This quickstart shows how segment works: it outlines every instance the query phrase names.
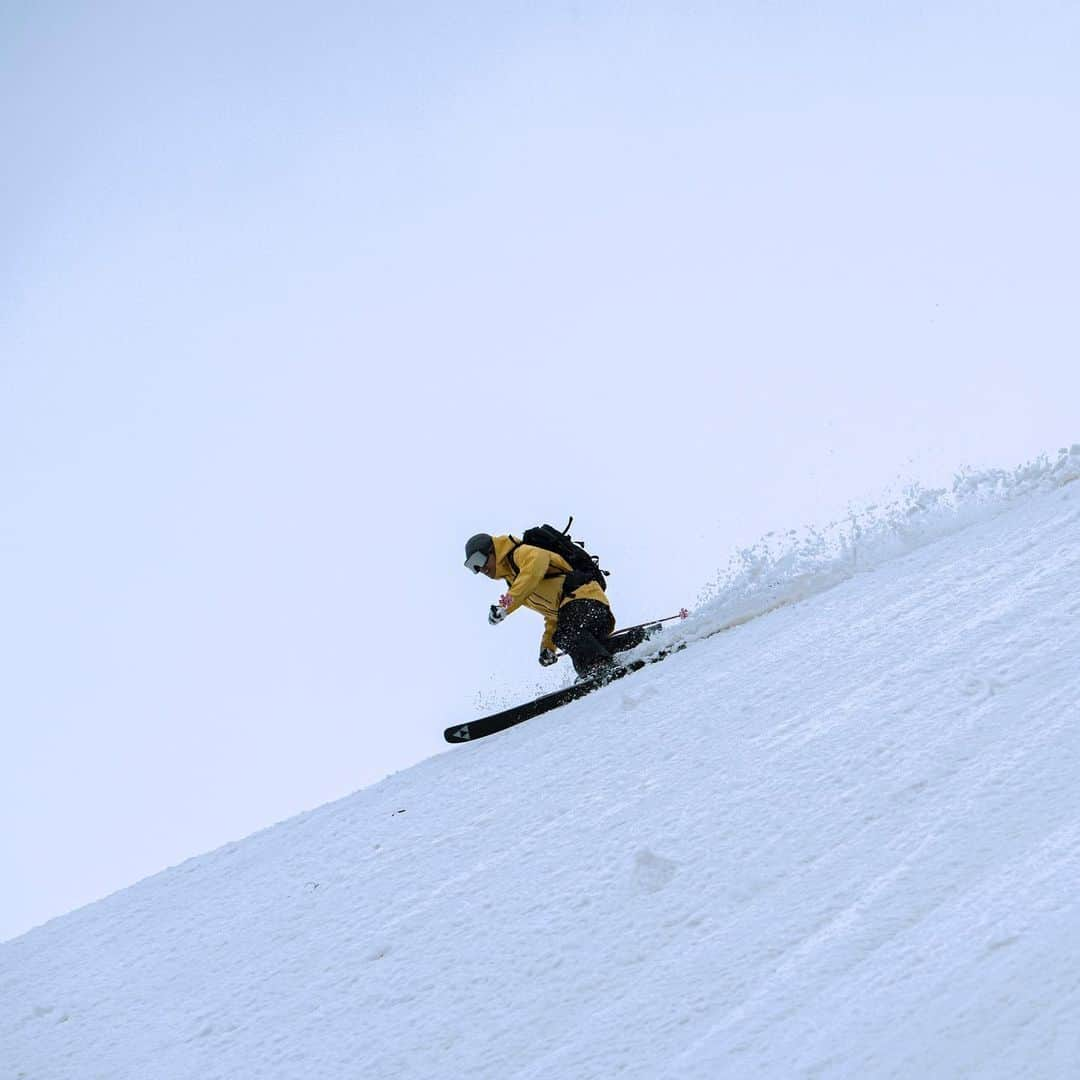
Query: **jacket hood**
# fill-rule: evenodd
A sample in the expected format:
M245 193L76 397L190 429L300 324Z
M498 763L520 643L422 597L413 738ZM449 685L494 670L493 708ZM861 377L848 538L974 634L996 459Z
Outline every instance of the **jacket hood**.
M508 564L505 560L507 556L518 543L511 535L493 536L493 542L496 562L495 571L497 577L503 577L511 572Z

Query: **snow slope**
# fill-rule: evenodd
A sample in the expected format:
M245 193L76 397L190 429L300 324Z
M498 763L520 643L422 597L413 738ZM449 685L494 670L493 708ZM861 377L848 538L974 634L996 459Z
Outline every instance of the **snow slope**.
M0 1080L480 1077L502 1080L610 1077L1080 1077L1080 483L1080 447L1048 464L961 481L950 493L922 493L828 535L779 538L738 558L682 633L692 647L589 698L482 742L456 748L364 791L170 870L0 947Z

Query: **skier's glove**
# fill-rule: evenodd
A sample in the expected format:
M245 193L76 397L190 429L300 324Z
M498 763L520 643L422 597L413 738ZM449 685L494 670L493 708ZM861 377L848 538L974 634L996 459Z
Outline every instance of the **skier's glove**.
M509 608L512 601L509 593L501 596L497 605L491 605L489 611L488 620L491 625L498 625L509 613Z
M558 657L555 651L544 647L540 652L539 657L539 662L541 666L551 666L557 662Z

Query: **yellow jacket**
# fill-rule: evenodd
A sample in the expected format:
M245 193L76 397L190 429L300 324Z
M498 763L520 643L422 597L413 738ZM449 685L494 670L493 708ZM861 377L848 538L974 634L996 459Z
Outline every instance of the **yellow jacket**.
M605 591L594 581L587 582L569 595L562 596L565 575L571 572L572 567L559 555L531 545L521 544L509 535L493 536L496 561L495 574L506 581L509 586L510 603L507 609L508 614L522 605L542 614L546 625L540 648L555 650L554 635L556 630L559 607L573 599L593 599L610 606Z

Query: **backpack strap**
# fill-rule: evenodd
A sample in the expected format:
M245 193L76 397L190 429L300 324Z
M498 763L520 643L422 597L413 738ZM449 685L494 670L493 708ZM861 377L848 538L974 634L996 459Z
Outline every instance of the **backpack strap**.
M513 557L513 553L522 545L523 541L515 541L511 534L510 539L514 541L510 550L506 553L506 558L514 572L515 578L520 572L515 559Z

